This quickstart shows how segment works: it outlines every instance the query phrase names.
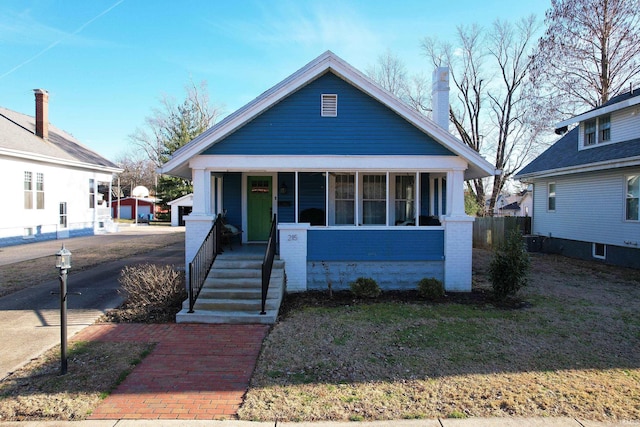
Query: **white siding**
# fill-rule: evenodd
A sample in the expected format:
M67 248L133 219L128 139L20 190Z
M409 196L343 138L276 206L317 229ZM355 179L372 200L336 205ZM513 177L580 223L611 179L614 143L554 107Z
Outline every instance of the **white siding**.
M0 238L4 238L22 235L25 228L34 228L36 232L45 233L54 233L58 231L59 217L59 205L62 201L67 203L67 220L69 229L97 228L98 214L103 213L103 209L90 209L89 204L89 180L94 178L97 200L97 182L111 182L111 174L79 169L75 169L24 160L5 158L0 158L0 169L5 184L4 191L5 203L0 211ZM31 171L33 175L34 191L37 172L44 174L44 209L36 209L34 200L34 209L24 209L24 171Z
M624 221L625 193L625 175L632 173L640 173L640 169L631 169L579 174L534 181L534 190L533 233L544 236L621 246L625 246L624 241L640 242L640 222ZM547 209L547 192L549 182L556 182L556 211L551 213Z

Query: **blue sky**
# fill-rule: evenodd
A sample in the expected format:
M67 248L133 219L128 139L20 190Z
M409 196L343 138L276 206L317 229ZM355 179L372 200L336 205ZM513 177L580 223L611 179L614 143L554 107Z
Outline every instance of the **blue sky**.
M432 74L430 64L421 54L420 41L426 36L453 41L456 26L476 23L488 28L495 19L516 20L534 13L541 22L550 0L469 0L447 1L424 0L394 1L360 0L288 1L148 0L1 0L0 5L0 106L31 115L34 111L34 87L49 90L49 115L51 123L71 133L83 143L113 161L131 148L129 137L159 105L163 95L183 100L188 82L207 81L211 102L224 105L227 114L236 110L325 51L331 50L362 71L373 65L378 57L389 49L404 61L410 73Z

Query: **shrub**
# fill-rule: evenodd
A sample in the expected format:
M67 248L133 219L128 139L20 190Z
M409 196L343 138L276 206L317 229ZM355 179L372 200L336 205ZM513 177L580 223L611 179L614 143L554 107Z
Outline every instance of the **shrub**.
M375 298L379 296L382 292L379 286L375 280L371 278L360 277L355 281L350 283L350 288L353 293L356 297L365 298Z
M123 268L118 280L122 287L118 291L125 299L123 307L127 309L132 321L151 321L155 320L166 321L166 316L173 316L175 321L175 314L180 308L186 297L186 293L184 281L184 273L176 271L169 265L142 264L133 266L127 266Z
M491 261L489 267L489 276L492 283L494 294L498 300L503 300L512 295L527 284L527 277L530 266L530 260L522 237L519 230L513 230L508 236L504 244L497 248Z
M435 300L444 297L445 293L443 283L439 280L435 278L431 277L432 278L423 278L418 284L418 294L423 298L431 300Z

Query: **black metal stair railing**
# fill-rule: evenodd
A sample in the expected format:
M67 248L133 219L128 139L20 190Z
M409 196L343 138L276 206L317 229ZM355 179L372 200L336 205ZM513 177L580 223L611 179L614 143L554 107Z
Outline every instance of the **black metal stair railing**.
M272 222L268 241L264 259L262 265L262 284L261 315L266 315L266 301L269 288L269 284L276 250L276 230L277 226L276 215L274 213Z
M213 225L193 259L188 265L189 279L188 287L189 307L189 313L193 313L196 300L203 286L209 272L217 255L222 252L222 216L218 215Z

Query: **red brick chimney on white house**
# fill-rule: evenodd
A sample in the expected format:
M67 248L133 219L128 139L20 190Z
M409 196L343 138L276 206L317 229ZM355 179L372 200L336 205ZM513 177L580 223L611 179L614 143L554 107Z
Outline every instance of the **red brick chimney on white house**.
M36 129L35 134L39 137L45 140L48 140L48 128L49 124L48 113L48 91L41 89L34 89L35 96L36 102L36 112L35 116L36 122Z

